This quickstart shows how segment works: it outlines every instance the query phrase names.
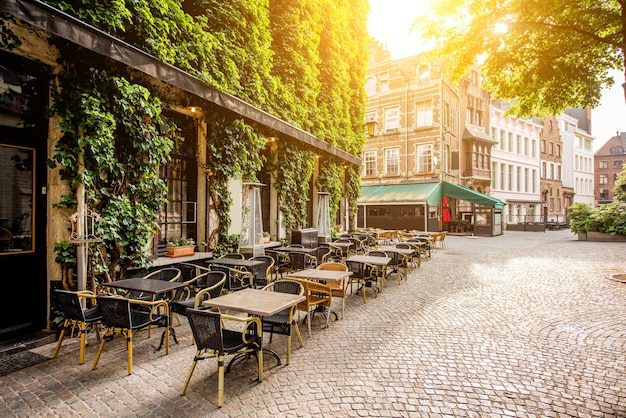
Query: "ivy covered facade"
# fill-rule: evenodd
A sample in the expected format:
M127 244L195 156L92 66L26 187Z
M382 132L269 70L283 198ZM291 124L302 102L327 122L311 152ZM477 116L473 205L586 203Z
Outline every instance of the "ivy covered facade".
M86 269L92 273L84 287L91 288L96 280L118 280L130 271L155 265L164 242L192 237L200 249L220 252L240 230L243 182L262 182L263 228L276 240L287 237L292 229L314 226L318 191L329 192L334 223L352 229L360 180L360 156L365 139L364 110L364 83L367 58L367 1L264 1L172 0L123 2L95 1L9 1L1 3L0 29L5 97L13 93L12 75L31 83L37 79L38 90L20 107L2 107L0 113L15 113L11 128L10 151L30 148L20 145L22 134L32 128L38 145L31 203L40 207L31 221L31 248L0 259L6 269L28 254L44 267L32 272L39 297L49 305L48 291L53 287L77 288L64 267L76 260L59 256L72 235L70 217L79 210L97 217ZM0 338L45 326L41 311L28 325L0 323ZM33 290L33 282L23 287Z

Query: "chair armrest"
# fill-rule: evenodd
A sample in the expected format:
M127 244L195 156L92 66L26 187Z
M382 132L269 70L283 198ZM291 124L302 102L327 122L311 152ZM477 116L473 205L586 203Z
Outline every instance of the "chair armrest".
M194 301L194 309L198 309L200 305L201 300L202 300L205 294L209 294L209 300L210 298L210 292L216 288L223 285L226 279L224 278L217 283L212 286L204 288L198 292L195 296Z
M225 314L221 314L221 319L224 321L232 321L244 323L246 324L242 333L242 340L247 346L251 342L247 340L246 336L249 335L247 332L252 325L256 325L256 338L262 338L262 323L261 318L255 316L241 317L234 316Z
M169 316L169 305L167 301L163 299L152 301L147 301L134 299L130 299L131 305L136 305L151 306L150 312L149 316L151 321L153 320L153 316L156 311L158 313L159 308L163 308L163 315Z

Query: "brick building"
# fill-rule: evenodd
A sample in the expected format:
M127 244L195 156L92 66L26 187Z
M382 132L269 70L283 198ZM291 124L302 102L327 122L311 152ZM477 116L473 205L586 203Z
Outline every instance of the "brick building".
M626 132L619 132L611 138L599 149L594 153L594 167L595 171L594 184L596 206L612 202L614 198L613 193L614 184L618 174L623 170L623 165L626 158Z

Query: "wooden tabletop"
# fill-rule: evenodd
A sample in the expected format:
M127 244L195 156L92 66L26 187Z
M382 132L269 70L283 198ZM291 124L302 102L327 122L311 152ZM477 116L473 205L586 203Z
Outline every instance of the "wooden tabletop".
M392 258L388 257L373 256L357 255L353 255L346 260L351 261L376 265L385 266L389 264L392 260Z
M103 286L105 286L133 291L148 293L158 295L180 288L185 287L186 283L176 282L172 282L154 279L145 279L141 277L134 278L116 281L108 283L103 283Z
M309 269L298 271L299 272L286 273L285 279L294 278L311 280L318 281L333 281L337 282L342 280L352 275L354 273L350 271L324 270Z
M264 317L273 315L279 312L305 300L307 298L303 295L297 295L286 293L247 288L204 301L202 306L217 308L221 310L229 310L241 312Z
M398 248L394 247L379 247L378 251L390 252L394 252L405 255L414 255L415 253L415 249Z

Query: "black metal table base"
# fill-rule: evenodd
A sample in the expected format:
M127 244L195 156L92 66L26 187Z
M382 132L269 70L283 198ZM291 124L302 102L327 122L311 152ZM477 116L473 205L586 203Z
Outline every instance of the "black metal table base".
M256 351L246 353L240 353L236 355L231 359L226 368L226 372L230 372L231 368L236 362L241 361L248 359L252 357L258 358L258 355ZM264 353L270 354L272 356L277 360L277 365L281 365L282 363L280 358L278 354L274 351L270 349L263 348Z

